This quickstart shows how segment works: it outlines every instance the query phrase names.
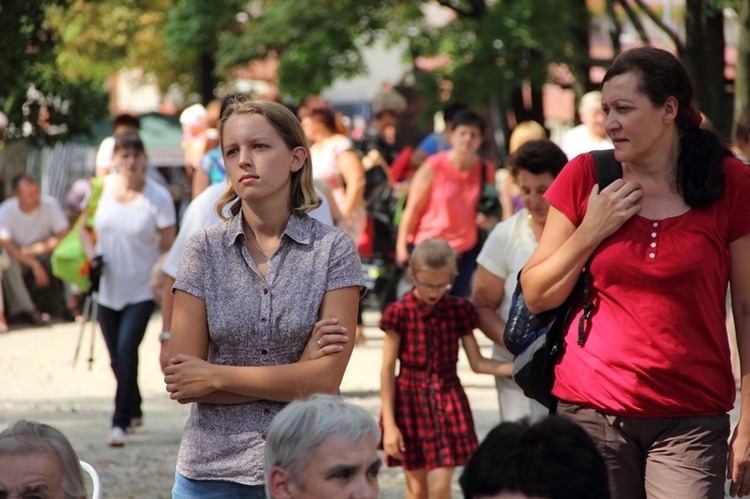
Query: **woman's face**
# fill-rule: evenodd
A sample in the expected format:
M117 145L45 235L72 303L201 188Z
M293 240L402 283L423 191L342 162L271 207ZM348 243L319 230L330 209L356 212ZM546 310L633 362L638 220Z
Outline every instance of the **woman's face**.
M317 118L308 116L301 119L300 121L306 138L312 143L314 143L322 139L328 131L327 127Z
M227 174L237 195L244 200L252 199L256 200L274 196L289 196L291 173L299 170L304 164L306 157L306 149L300 146L290 150L275 128L269 124L265 117L257 114L239 114L231 117L224 126L222 144Z
M457 125L452 131L450 137L450 143L452 148L457 152L464 154L473 154L481 144L483 139L480 128L478 126L468 125Z
M143 152L130 148L123 148L125 149L120 149L113 153L112 162L117 172L127 176L132 176L141 177L145 175L145 168L147 161L147 155Z
M516 180L519 188L521 201L523 205L533 217L535 221L545 224L549 208L549 202L544 198L544 194L555 178L549 173L534 174L527 170L519 169Z
M602 90L602 106L607 116L605 128L614 145L616 157L620 162L632 162L647 159L657 151L657 146L665 141L674 130L673 123L677 108L676 100L671 96L663 106L654 106L647 95L638 90L638 74L631 72L616 76L604 83Z

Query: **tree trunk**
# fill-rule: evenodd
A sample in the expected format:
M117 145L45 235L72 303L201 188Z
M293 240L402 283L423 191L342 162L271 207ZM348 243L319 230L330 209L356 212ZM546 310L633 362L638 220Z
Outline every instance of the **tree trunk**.
M737 47L737 54L734 87L734 122L750 104L750 0L740 0L739 10L739 33ZM734 135L734 125L732 131L732 138Z
M207 105L210 101L215 99L214 90L217 84L217 80L214 74L215 62L213 54L209 52L202 52L199 61L200 66L199 71L199 88L203 105Z
M729 97L727 93L724 72L726 63L724 55L725 47L723 31L724 26L722 9L710 8L705 0L686 0L686 15L685 19L686 39L686 58L685 63L695 86L694 92L695 100L700 110L709 117L717 133L728 138L731 128L731 110Z

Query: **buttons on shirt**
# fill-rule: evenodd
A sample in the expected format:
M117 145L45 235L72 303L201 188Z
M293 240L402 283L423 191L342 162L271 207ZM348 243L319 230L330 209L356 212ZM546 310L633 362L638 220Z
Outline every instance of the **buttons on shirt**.
M266 349L262 349L260 353L263 355L267 355L268 354L268 350Z
M264 287L263 292L264 294L268 294L269 293L269 289L265 288Z
M656 239L659 234L654 230L650 235L652 240L649 246L651 250L648 254L649 260L654 260L656 256L656 252L655 252L657 245ZM655 230L659 226L659 222L652 222L652 226Z

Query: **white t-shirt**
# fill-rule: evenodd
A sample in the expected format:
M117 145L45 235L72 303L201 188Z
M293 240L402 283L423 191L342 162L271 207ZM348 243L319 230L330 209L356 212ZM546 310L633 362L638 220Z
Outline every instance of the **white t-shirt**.
M512 297L516 287L518 274L538 245L527 218L528 210L523 208L508 219L496 225L490 233L477 259L477 264L483 267L492 274L504 280L504 295L497 309L498 315L507 321ZM513 360L512 354L498 345L494 345L493 352L493 358L500 360L509 361Z
M182 253L189 238L193 233L207 226L222 222L215 210L218 201L225 189L226 184L218 183L208 187L189 204L182 218L180 229L174 242L162 267L163 272L170 277L176 277ZM329 204L321 191L315 188L323 203L317 208L309 213L310 216L328 225L333 225ZM225 209L225 215L229 216L228 210Z
M121 310L127 305L153 299L150 284L150 276L152 267L160 257L158 230L176 224L175 210L172 198L167 189L148 178L140 195L130 203L121 203L114 198L109 187L111 176L105 182L94 220L94 227L97 236L96 253L103 256L104 265L99 294L99 303L115 310Z
M29 213L22 212L20 208L16 197L9 198L0 205L0 239L12 241L16 246L23 247L45 240L70 226L68 220L56 199L48 196L42 196L40 206L36 209Z
M565 153L570 160L579 155L594 150L601 150L612 149L613 145L609 137L600 140L596 140L591 137L586 126L582 124L575 127L567 131L563 136L560 143L560 147Z

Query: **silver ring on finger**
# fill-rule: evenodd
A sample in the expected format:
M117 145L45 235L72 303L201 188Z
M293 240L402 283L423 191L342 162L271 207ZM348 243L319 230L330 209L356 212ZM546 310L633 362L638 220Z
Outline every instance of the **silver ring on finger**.
M317 342L318 347L322 348L322 345L320 339L318 339Z

